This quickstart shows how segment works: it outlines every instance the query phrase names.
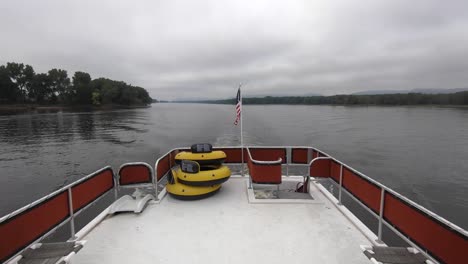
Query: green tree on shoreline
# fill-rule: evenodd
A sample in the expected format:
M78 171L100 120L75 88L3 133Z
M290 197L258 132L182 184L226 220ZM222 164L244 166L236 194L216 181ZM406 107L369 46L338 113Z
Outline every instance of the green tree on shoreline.
M49 69L48 73L50 80L50 84L52 91L60 102L65 102L67 98L70 91L70 85L71 83L66 70L56 69L55 68L50 70Z
M448 94L426 94L418 93L396 94L368 95L344 95L322 96L292 96L274 97L270 96L262 97L250 97L243 98L243 104L265 104L308 105L468 105L468 91ZM235 104L235 99L225 99L223 100L184 101L184 102L197 103L222 104Z
M31 91L31 88L35 73L31 65L25 65L22 63L15 63L11 62L6 64L6 68L11 80L17 88L17 97L16 101L21 102L25 102Z
M92 79L88 73L79 71L74 73L71 82L66 70L58 69L52 69L45 73L35 73L32 66L21 63L8 62L6 65L0 65L0 104L56 104L79 105L104 105L108 104L131 105L147 105L151 103L152 99L144 88L133 86L121 81L116 81L104 78Z

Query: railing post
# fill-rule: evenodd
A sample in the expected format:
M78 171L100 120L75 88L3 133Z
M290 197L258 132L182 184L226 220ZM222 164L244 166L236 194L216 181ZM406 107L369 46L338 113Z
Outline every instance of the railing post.
M158 187L159 189L158 181L157 168L155 168L155 170L153 172L153 183L155 191L155 200L157 201L159 200L158 196L159 192ZM170 173L172 172L167 172Z
M74 239L75 237L75 233L74 216L73 205L72 194L71 187L69 187L68 190L68 202L70 218L70 223L71 239Z
M249 173L248 181L249 181L248 189L253 189L252 176L250 170ZM249 149L247 148L248 162L252 160L249 160L251 159L251 155ZM244 176L243 170L244 168L244 163L243 165L244 160L244 156L242 156L242 176ZM243 146L242 148L242 154L244 153Z
M384 201L385 193L385 189L383 188L381 188L381 189L380 208L379 213L378 234L378 238L376 242L381 243L383 243L382 238L382 234L383 216L384 208L385 204Z
M290 148L286 148L286 176L289 176L289 167L290 159L292 151L292 149Z
M338 205L342 205L342 185L343 179L342 181L343 177L343 164L340 164L340 170L339 187L338 204Z
M115 202L118 198L118 196L119 188L120 188L118 182L118 178L117 174L114 173L113 175L114 187L114 200Z

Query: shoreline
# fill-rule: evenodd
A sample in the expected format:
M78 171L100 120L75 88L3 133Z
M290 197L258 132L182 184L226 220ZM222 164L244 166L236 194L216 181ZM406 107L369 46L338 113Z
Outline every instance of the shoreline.
M128 109L147 108L151 107L151 104L147 105L124 105L112 104L99 106L89 105L47 105L25 104L7 104L3 105L0 105L0 115L5 114L12 114L35 113L50 113L57 112L88 111L113 110L124 109Z
M265 106L272 105L297 106L328 106L351 107L437 107L448 108L452 107L463 108L468 108L468 105L462 104L297 104L275 103L276 104L270 103L243 103L244 106L249 105L254 105L256 106L261 105ZM180 102L174 101L176 102L159 102L165 104L200 104L223 105L232 105L234 104L222 103L218 103L196 102Z

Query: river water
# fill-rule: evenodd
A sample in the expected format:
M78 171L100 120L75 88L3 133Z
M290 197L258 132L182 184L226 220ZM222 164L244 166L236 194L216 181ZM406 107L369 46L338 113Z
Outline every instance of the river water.
M468 108L412 107L354 107L334 106L246 105L244 109L244 144L249 145L305 145L317 147L462 227L468 230ZM106 165L111 165L116 170L123 162L144 161L153 165L157 158L172 148L190 145L199 142L210 142L215 145L240 145L240 126L234 126L234 105L176 104L153 104L151 108L107 111L8 115L0 116L0 216L12 211Z

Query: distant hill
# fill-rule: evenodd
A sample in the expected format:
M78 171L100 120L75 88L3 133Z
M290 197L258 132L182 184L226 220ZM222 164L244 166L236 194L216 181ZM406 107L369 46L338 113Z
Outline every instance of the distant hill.
M412 93L433 94L449 94L459 92L468 91L468 88L454 88L452 89L422 89L400 90L370 90L353 93L352 95L373 95L392 94L403 94Z
M196 97L193 97L189 98L177 98L173 100L172 101L172 102L181 103L193 103L208 102L219 101L228 100L232 100L229 98L230 99L222 98L210 98ZM253 94L249 93L248 95L243 94L243 98L246 99L251 98L255 98L268 97L266 96L273 97L296 97L301 96L299 97L308 96L322 96L321 94L315 93L309 93L298 95L291 95L286 93L282 94L267 95L263 94Z
M418 93L414 92L410 93L404 93L400 90L399 93L393 94L354 95L313 96L300 96L278 97L274 96L256 97L249 97L243 98L243 104L278 104L301 105L468 105L468 91L465 91L453 93L441 93L438 91L431 91L434 93ZM227 104L235 104L236 100L235 98L230 98L232 99L197 101L189 101L189 103Z

